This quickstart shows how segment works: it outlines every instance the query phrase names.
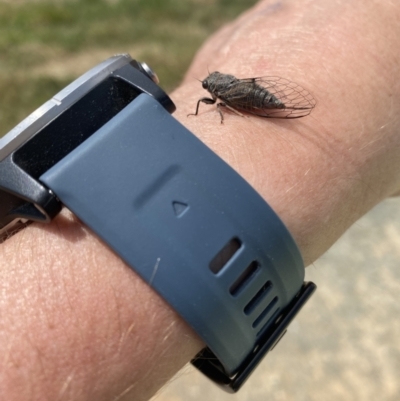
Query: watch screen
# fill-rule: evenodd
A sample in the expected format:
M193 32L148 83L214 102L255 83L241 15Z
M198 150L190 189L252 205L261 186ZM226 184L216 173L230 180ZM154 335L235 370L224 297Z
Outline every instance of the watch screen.
M74 104L61 115L47 125L14 153L14 162L36 179L83 142L117 114L135 98L140 94L130 85L122 80L114 77L109 77L94 88Z

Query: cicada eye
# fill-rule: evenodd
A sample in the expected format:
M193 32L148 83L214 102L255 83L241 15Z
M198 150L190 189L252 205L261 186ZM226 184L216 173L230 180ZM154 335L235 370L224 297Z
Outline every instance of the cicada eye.
M202 81L202 86L204 89L208 89L208 82L206 79Z

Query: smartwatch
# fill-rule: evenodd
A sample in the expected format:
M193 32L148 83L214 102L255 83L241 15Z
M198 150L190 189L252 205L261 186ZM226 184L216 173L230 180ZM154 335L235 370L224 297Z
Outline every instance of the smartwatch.
M192 364L227 391L236 392L262 359L278 342L295 316L317 287L312 282L304 282L304 267L301 255L292 237L277 215L253 188L238 174L196 137L170 115L176 106L158 84L157 76L146 64L135 61L127 54L112 57L93 68L68 86L34 112L0 140L0 236L4 239L30 221L49 223L65 205L174 308L207 345L194 359Z

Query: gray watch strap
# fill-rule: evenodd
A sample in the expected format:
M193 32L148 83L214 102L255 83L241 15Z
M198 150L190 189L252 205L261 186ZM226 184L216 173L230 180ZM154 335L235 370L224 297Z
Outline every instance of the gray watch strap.
M235 375L257 346L258 341L299 291L303 284L304 268L300 253L291 236L276 214L256 192L241 177L199 140L178 122L154 98L142 93L100 129L40 177L40 181L52 190L60 200L100 237L189 323L216 356L229 376Z

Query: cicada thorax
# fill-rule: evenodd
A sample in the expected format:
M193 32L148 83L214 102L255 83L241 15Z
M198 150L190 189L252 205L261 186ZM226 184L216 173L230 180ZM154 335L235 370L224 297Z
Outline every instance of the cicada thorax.
M228 96L232 91L233 87L237 86L239 82L237 78L232 75L219 73L220 72L212 72L203 82L203 88L208 90L209 93L219 98L221 97Z

